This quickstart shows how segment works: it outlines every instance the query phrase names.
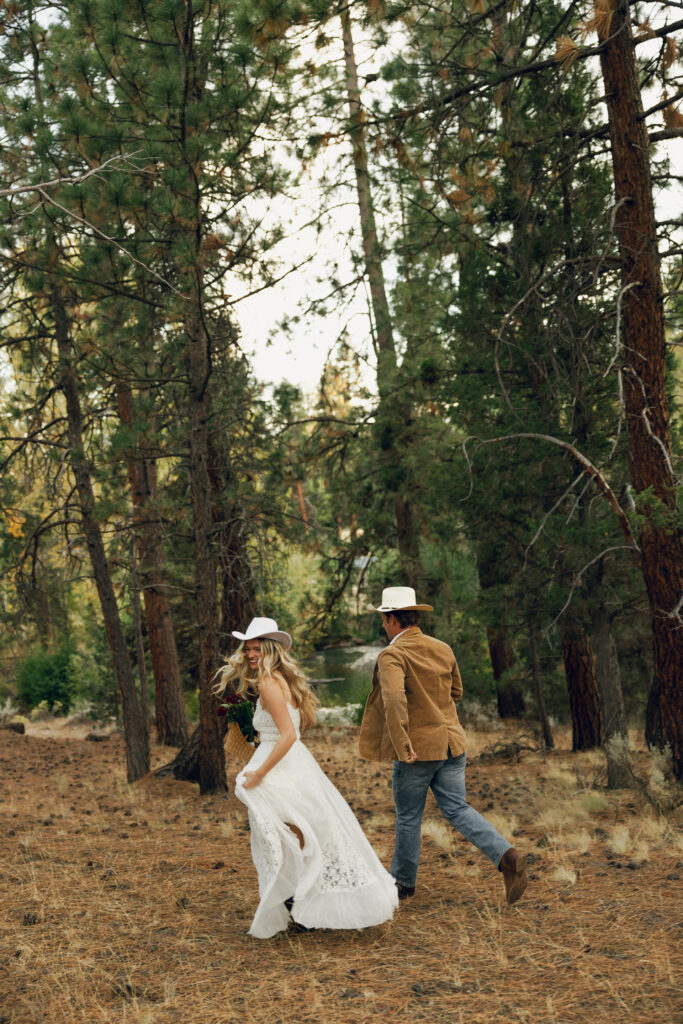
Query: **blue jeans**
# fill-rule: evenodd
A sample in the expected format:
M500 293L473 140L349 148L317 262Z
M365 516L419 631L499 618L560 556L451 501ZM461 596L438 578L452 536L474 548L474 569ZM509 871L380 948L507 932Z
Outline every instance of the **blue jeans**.
M467 803L465 779L466 755L453 756L449 750L448 759L437 761L417 761L412 764L396 761L393 765L392 786L396 810L396 842L390 870L397 883L409 887L416 886L421 844L421 823L428 789L431 788L440 810L451 825L480 850L497 866L504 854L512 846L484 817Z

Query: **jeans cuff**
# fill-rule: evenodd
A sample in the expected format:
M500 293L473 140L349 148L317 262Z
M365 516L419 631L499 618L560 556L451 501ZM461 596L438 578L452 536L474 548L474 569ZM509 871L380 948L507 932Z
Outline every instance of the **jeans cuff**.
M500 865L503 858L508 851L514 847L510 843L501 854L496 863L498 871L503 871Z

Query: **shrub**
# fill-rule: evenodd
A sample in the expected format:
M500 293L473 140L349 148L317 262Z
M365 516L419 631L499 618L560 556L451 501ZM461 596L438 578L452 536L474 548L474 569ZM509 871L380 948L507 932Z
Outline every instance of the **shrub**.
M97 623L74 648L71 664L72 695L71 710L96 722L108 722L119 717L118 687L103 624Z
M17 673L17 698L21 704L30 708L34 708L43 703L52 710L59 704L58 710L67 713L74 693L75 683L72 670L72 647L69 641L65 641L57 648L51 651L43 649L39 649L30 654L20 663Z

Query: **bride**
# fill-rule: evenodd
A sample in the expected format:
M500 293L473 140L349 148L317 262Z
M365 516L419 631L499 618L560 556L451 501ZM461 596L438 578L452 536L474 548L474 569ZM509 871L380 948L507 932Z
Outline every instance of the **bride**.
M248 807L252 855L257 870L260 900L248 933L258 938L269 938L293 923L304 928L358 929L390 920L398 902L396 883L382 865L346 802L324 773L300 738L300 731L314 723L317 702L289 650L292 640L272 619L255 618L244 633L232 632L242 643L221 671L215 694L222 695L226 689L245 695L256 688L259 694L253 721L261 741L247 765L237 776L235 794Z

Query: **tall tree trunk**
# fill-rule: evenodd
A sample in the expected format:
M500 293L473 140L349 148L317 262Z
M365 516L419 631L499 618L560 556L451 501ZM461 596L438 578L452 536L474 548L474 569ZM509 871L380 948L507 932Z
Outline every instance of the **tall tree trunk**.
M197 294L197 308L186 324L188 339L187 354L188 390L190 413L190 437L189 466L195 549L195 578L199 656L200 735L199 752L199 780L201 793L227 789L223 743L212 686L213 676L218 666L217 635L218 623L216 561L212 537L214 528L212 511L213 505L210 472L210 451L208 425L210 406L208 390L211 371L210 342L201 313L201 297Z
M221 611L222 633L226 638L235 627L245 627L258 610L252 569L242 531L243 524L241 516L223 523L218 533L222 574L222 598ZM157 770L155 774L161 777L172 776L179 779L200 783L200 728L197 727L174 759ZM216 719L222 743L229 723L225 718Z
M243 627L258 612L252 567L249 558L244 535L244 522L235 505L231 506L232 515L226 519L225 510L220 514L220 503L217 499L218 492L214 492L214 525L217 535L222 576L222 600L221 611L222 633L226 638L236 626ZM200 782L200 728L196 728L174 760L157 770L156 774L162 777L171 775L178 779ZM212 484L217 489L221 478L219 457L214 451L211 456ZM227 719L216 719L222 743L227 727Z
M147 717L136 686L133 668L126 643L99 524L94 514L95 500L89 465L85 455L83 433L83 419L74 360L73 348L65 306L57 285L52 288L52 305L59 356L60 387L65 397L70 450L70 463L75 477L83 528L105 624L116 676L121 695L128 782L135 781L149 771L150 757Z
M222 578L221 631L226 638L236 627L245 627L258 610L251 562L249 558L244 531L244 518L237 504L226 500L226 494L235 483L228 452L221 451L207 435L207 477L212 499L210 513ZM173 760L156 771L159 777L172 776L179 779L201 783L201 722ZM212 713L221 746L221 752L224 758L223 740L228 726L227 720L216 716L216 705L212 698ZM211 657L218 657L217 643Z
M392 497L399 555L403 572L418 592L424 590L425 578L419 551L420 531L413 504L407 496L410 491L405 465L407 450L410 445L410 424L412 411L403 391L397 388L397 361L390 310L387 298L380 246L378 242L363 122L363 116L349 9L344 8L340 14L342 28L351 137L365 267L369 285L377 345L377 377L379 404L376 422L376 440L388 490Z
M56 634L51 605L48 576L36 565L28 579L22 576L20 584L23 599L29 608L31 615L39 631L39 641L44 648L49 650L53 647Z
M95 499L89 464L85 454L83 434L83 420L73 346L66 306L58 277L53 277L50 289L51 310L54 320L59 362L59 386L65 398L69 444L69 461L75 478L83 529L101 607L121 699L128 782L133 782L147 773L150 765L149 734L147 716L136 687L133 669L123 630L100 527L94 513ZM37 108L42 112L43 106L40 81L41 53L36 38L31 42L33 90ZM51 227L47 227L48 261L58 261L58 252Z
M172 761L155 770L156 777L173 777L180 780L200 783L200 749L201 731L198 725L192 732L188 740L175 756Z
M139 593L139 580L137 570L137 562L136 539L132 533L130 546L131 550L130 565L130 587L132 614L136 641L136 652L141 709L149 723L148 681L147 676L145 651Z
M516 661L507 625L499 619L494 626L486 626L487 638L492 670L496 687L498 713L501 718L518 717L524 713L525 705L523 693L516 682L504 678ZM503 582L499 576L501 562L498 549L491 539L482 533L479 538L477 557L477 567L480 586L483 592L490 591Z
M214 532L221 583L221 607L220 612L221 634L226 639L235 628L244 628L257 612L256 594L253 571L246 540L246 522L243 510L239 505L236 492L236 479L232 463L231 452L223 437L218 444L213 438L210 443L209 458L210 478L213 496L213 510Z
M236 628L244 628L256 613L257 607L253 573L242 531L243 525L241 518L235 515L231 521L224 523L218 538L222 586L221 615L221 632L225 638Z
M600 745L602 741L602 722L594 660L589 637L582 628L573 627L567 623L563 623L562 632L562 649L572 722L572 750L588 750Z
M642 516L639 532L643 575L649 599L653 635L654 673L647 737L649 744L670 747L676 776L683 778L683 691L680 680L683 657L683 565L675 479L671 461L670 423L666 385L664 311L649 160L649 147L638 78L628 0L607 0L598 31L602 46L600 58L608 109L616 203L616 222L622 271L623 348L621 352L631 481L638 496L648 493L640 502Z
M595 649L596 661L596 673L602 706L608 777L608 788L624 788L630 785L632 781L628 743L628 736L619 665L615 641L612 633L609 615L604 603L599 602L593 611L592 635Z
M133 505L133 519L135 529L147 629L155 688L157 743L180 747L188 740L189 730L183 698L180 666L171 609L167 594L162 535L159 513L156 509L157 493L155 460L142 454L138 444L135 451L127 453L127 469ZM118 414L122 422L133 429L136 425L136 415L132 390L126 382L119 381L116 386Z
M498 713L500 718L519 717L525 712L525 705L523 693L516 683L505 680L504 676L514 665L515 659L507 627L503 627L495 630L487 626L487 637L489 652L496 688Z
M182 130L177 143L182 149L184 181L178 180L176 226L183 245L178 247L176 270L182 302L178 311L185 334L185 364L190 437L188 467L193 523L199 698L199 793L227 791L223 739L217 715L217 703L212 692L213 678L218 666L218 614L209 425L211 414L210 386L213 373L211 343L204 303L204 255L201 248L206 229L201 183L202 175L200 128L194 121L206 85L200 44L204 13L187 0L183 0L183 26L178 31L178 63L184 99L179 115Z
M537 705L537 711L543 740L547 749L554 749L555 744L545 706L538 648L537 628L535 623L532 619L529 624L529 648L531 661L532 679Z

